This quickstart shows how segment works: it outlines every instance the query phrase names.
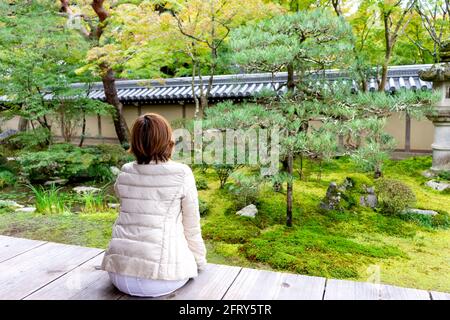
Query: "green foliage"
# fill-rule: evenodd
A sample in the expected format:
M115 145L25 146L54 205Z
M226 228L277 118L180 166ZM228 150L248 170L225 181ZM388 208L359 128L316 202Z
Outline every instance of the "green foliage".
M54 185L52 185L47 189L42 186L36 187L32 185L28 185L34 195L35 206L37 212L45 214L61 214L67 212L68 210L65 197L60 188L58 188Z
M198 177L197 179L196 177L196 186L197 190L207 190L209 188L208 185L208 181L202 177Z
M85 79L75 76L73 71L84 59L87 47L87 43L75 30L66 28L67 17L59 14L57 4L52 1L31 1L19 0L0 6L0 75L0 96L7 96L9 100L6 104L7 108L0 115L6 119L16 116L20 116L44 127L50 129L49 116L54 115L63 102L61 98L65 96L71 82L81 81ZM51 89L54 99L44 99L43 95Z
M7 186L12 186L16 183L17 179L13 172L2 170L0 172L0 189L1 189Z
M416 203L416 198L414 193L409 186L402 182L397 180L391 179L387 179L383 178L376 181L376 187L380 208L382 213L387 214L395 214L399 213L408 208L412 207Z
M210 167L212 167L216 174L220 182L220 188L224 188L225 185L228 179L232 173L236 170L236 166L235 165L227 164L214 164Z
M46 148L48 144L51 140L51 133L47 128L41 127L36 129L27 131L19 132L9 137L3 142L7 148L11 150L32 151L38 151Z
M239 210L250 204L257 204L260 191L261 179L256 176L248 176L241 173L235 172L232 176L234 183L229 183L226 185L226 189L232 196L234 202L235 210Z
M93 179L99 181L111 181L114 177L109 166L119 165L130 157L125 151L119 147L107 146L92 146L84 148L80 148L69 144L56 144L51 146L45 151L22 154L19 160L22 167L23 173L30 181L42 181L47 180L52 177L57 177L67 179L73 181Z
M440 179L450 181L450 170L448 171L442 171L438 173L438 176Z
M202 199L199 198L199 208L200 216L204 216L208 213L209 209L209 206L207 202Z
M248 70L272 72L280 71L288 65L293 64L295 70L306 70L315 69L320 65L329 66L348 57L345 53L351 49L350 42L351 30L349 26L344 20L337 17L324 10L318 9L310 11L301 11L291 14L279 16L261 21L255 25L249 25L232 31L230 45L234 55L235 62L246 67Z
M104 188L102 188L102 191L96 192L85 192L81 195L79 196L82 204L82 209L80 210L84 213L92 213L103 212L108 211L108 208L106 199L108 198L104 193Z
M449 214L445 213L440 213L436 215L426 215L410 213L406 213L399 215L400 219L407 221L411 221L421 226L430 228L439 229L446 229L450 228L450 219Z

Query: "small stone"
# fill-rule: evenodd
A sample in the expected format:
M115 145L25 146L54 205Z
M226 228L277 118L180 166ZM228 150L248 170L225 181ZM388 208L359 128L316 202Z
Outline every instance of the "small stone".
M378 202L377 196L373 194L369 194L360 197L360 205L372 208L374 208L377 206Z
M365 188L366 192L370 195L375 195L375 189L372 185L372 187L367 187Z
M110 168L111 172L114 176L118 176L121 172L121 170L115 166L111 166Z
M79 187L74 187L72 190L79 194L86 193L95 193L101 191L101 189L100 188L84 186L77 186Z
M431 215L433 216L438 214L439 213L433 210L429 210L415 209L407 209L400 213L405 214L414 214L427 215Z
M424 171L422 172L422 176L426 177L427 178L432 178L436 176L436 175L433 171L429 170Z
M445 183L432 180L431 180L427 182L426 181L426 186L427 186L435 190L439 191L443 191L447 189L450 189L450 185L449 183Z
M56 179L54 180L50 180L45 182L44 185L64 185L69 181L66 179Z
M36 208L34 207L22 207L24 208L19 208L15 210L15 212L30 213L32 213L36 211Z
M19 158L17 157L7 157L7 159L6 157L7 161L15 161Z
M251 204L236 212L237 215L249 217L254 218L256 215L258 211L255 205Z
M23 208L24 206L17 203L17 202L10 200L0 200L0 207L17 208Z
M118 203L109 203L107 204L109 208L115 209L120 207L120 204Z

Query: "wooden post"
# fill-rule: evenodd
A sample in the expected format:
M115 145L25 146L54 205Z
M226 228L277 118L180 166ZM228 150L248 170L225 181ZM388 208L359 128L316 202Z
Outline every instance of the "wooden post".
M138 116L141 116L142 114L142 107L140 103L138 103L137 106L138 112Z
M101 117L98 113L97 115L97 119L98 131L98 135L101 139L102 137L102 132Z
M405 126L405 152L410 152L411 150L411 120L410 116L406 111Z

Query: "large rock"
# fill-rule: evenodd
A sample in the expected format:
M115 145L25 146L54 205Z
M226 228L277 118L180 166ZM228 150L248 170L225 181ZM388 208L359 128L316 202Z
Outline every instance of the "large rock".
M336 183L337 182L331 182L328 188L325 196L322 200L320 204L320 208L327 210L336 210L340 208L339 203L340 205L341 197L341 192L338 187Z
M13 129L9 129L1 133L0 134L0 141L5 139L12 135L13 135L19 131Z
M79 194L90 193L96 193L101 191L101 189L100 188L85 186L77 186L79 187L74 187L73 190L74 191Z
M431 180L427 182L426 181L426 186L427 186L435 190L439 191L443 191L449 189L450 189L450 183L447 183Z
M69 181L66 179L53 179L55 180L50 180L45 182L44 185L64 185Z
M17 202L10 200L0 200L0 207L15 208L23 208L24 206L17 203Z
M107 204L109 208L115 209L120 207L120 204L118 203L109 203Z
M436 175L436 173L430 170L427 170L422 172L422 176L423 176L427 178L434 178Z
M413 209L407 209L403 211L400 213L405 214L414 214L427 215L431 215L433 216L438 214L438 212L431 210Z
M15 212L30 213L32 213L36 211L36 208L34 207L22 207L24 208L19 208L15 210Z
M377 206L378 202L377 196L376 196L374 187L365 188L367 194L360 197L360 205L372 208L374 208Z
M251 204L236 212L237 215L254 218L258 212L258 211L255 205Z

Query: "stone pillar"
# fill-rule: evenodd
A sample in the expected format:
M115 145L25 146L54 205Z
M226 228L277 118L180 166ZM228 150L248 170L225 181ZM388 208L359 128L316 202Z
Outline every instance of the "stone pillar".
M432 171L450 171L450 114L446 117L440 117L432 120L435 127L434 136L434 141L432 145L433 154Z
M440 100L436 105L436 112L428 117L433 123L435 128L434 135L434 140L432 146L433 154L432 171L443 171L450 170L450 58L449 54L450 50L450 41L441 48L441 63L434 64L430 69L420 71L419 74L420 78L425 81L433 81L433 90L440 92Z

